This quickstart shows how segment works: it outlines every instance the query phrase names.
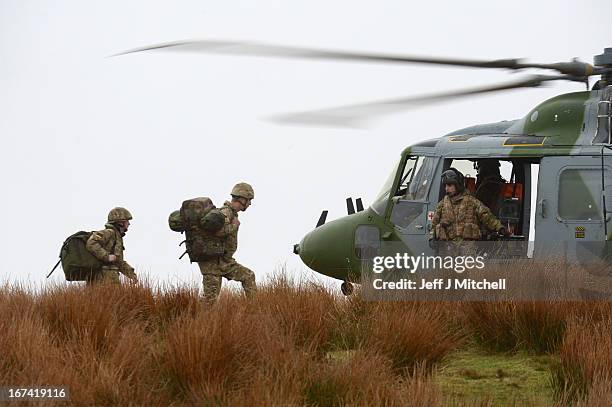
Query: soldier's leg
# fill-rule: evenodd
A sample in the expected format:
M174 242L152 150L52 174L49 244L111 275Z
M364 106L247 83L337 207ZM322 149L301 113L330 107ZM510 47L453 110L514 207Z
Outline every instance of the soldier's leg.
M219 268L219 264L216 260L212 262L199 262L198 264L203 277L202 281L203 283L203 300L206 305L212 305L217 299L221 289L222 279Z
M86 284L89 286L101 283L107 283L120 284L119 273L118 269L107 267L102 267L102 269L95 273L91 275L91 277L87 280Z
M205 304L210 305L216 302L220 292L221 288L222 280L221 276L210 274L203 274L203 300Z
M103 282L107 283L120 284L120 276L119 278L120 273L118 269L114 268L104 269L104 267L102 272L103 278Z
M244 292L247 297L251 297L255 293L257 288L256 285L255 276L254 272L246 267L240 264L233 259L224 262L223 268L225 272L223 276L229 280L233 280L241 282Z

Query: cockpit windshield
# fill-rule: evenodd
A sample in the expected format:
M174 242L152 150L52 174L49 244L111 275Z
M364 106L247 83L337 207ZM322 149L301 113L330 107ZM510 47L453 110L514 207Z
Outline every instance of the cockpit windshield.
M374 211L380 215L384 215L384 212L389 196L397 171L400 161L397 161L393 167L391 172L371 206Z
M432 175L435 169L436 157L408 156L403 166L399 185L396 191L394 191L393 196L399 196L405 200L422 201L426 199ZM393 172L392 172L371 207L380 215L383 215L396 174L398 166L396 165Z

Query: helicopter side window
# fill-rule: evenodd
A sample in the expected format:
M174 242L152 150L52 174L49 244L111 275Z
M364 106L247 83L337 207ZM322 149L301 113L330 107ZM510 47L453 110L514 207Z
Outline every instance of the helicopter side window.
M559 180L559 196L558 213L560 218L566 220L575 220L598 221L602 220L602 210L600 206L601 198L601 169L582 169L566 169L561 172ZM578 195L582 199L575 199Z

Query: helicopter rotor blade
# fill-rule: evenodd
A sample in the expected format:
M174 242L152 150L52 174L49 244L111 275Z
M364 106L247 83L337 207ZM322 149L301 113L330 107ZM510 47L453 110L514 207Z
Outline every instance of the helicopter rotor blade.
M445 93L412 97L388 99L365 103L341 106L337 107L278 115L270 118L273 121L286 124L327 125L345 127L354 127L366 119L420 107L429 104L448 101L452 99L482 94L521 88L529 88L538 87L547 82L559 80L567 80L583 82L585 78L574 77L563 75L554 76L534 75L517 81L485 87L474 88Z
M276 57L327 60L362 62L393 63L407 64L411 63L483 68L507 69L516 70L529 68L546 69L554 70L564 75L588 76L600 73L598 68L575 59L570 62L547 64L524 63L522 59L477 60L396 55L392 54L355 52L299 47L292 47L252 42L217 40L186 40L164 43L131 49L111 56L118 56L138 52L158 50L209 53L232 55Z

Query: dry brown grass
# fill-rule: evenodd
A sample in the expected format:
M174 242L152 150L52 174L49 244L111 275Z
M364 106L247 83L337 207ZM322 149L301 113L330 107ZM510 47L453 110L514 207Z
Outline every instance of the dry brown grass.
M402 367L407 368L436 362L446 350L432 345L441 331L442 319L427 330L423 324L418 324L420 308L414 307L403 309L406 315L395 322L385 316L392 308L341 298L315 283L295 283L281 275L263 287L255 298L247 299L238 293L224 292L214 307L204 308L195 289L166 287L162 290L143 284L137 285L84 287L75 285L53 287L35 293L5 286L0 293L0 383L15 385L60 385L69 387L73 405L79 406L102 405L347 405L405 405L401 400L413 400L416 405L433 405L440 395L421 369L409 377L397 376L391 343L382 337L385 329L410 346L409 357L404 355ZM358 348L339 359L329 357L331 351Z
M561 302L529 301L519 302L506 301L502 302L470 302L458 304L458 311L456 315L456 321L464 331L465 335L475 340L480 345L492 351L509 351L524 350L539 354L555 352L563 339L569 321L578 318L586 318L594 322L612 315L612 308L607 302Z
M86 287L76 285L52 287L38 292L7 286L0 288L0 383L8 385L60 385L69 387L74 406L106 405L216 405L247 406L268 405L316 406L353 405L392 406L440 406L448 403L431 380L430 371L469 336L507 348L519 346L537 351L558 349L561 361L555 376L564 389L560 398L588 394L584 405L595 405L610 394L608 375L612 360L601 354L612 354L611 307L604 303L578 304L563 308L544 304L472 304L399 302L365 302L358 294L349 298L339 297L317 284L295 282L279 274L252 299L245 299L241 294L225 291L213 307L203 308L196 288L152 287L148 284ZM553 343L560 333L564 340L558 346Z
M364 333L361 343L363 347L379 353L391 360L393 369L397 372L410 372L417 366L423 366L432 367L457 348L461 341L461 333L450 326L446 316L446 305L436 303L399 302L382 302L374 305L368 315L369 323Z
M553 368L552 383L560 399L566 399L572 401L584 399L588 396L587 401L594 402L596 398L609 395L612 390L611 384L612 376L612 314L606 318L593 320L590 316L576 317L570 321L562 343L559 348L559 363Z

